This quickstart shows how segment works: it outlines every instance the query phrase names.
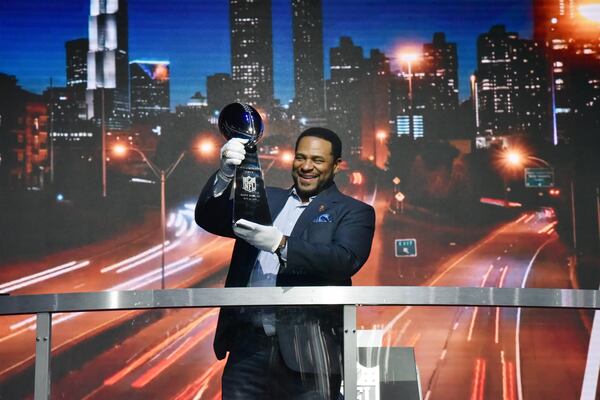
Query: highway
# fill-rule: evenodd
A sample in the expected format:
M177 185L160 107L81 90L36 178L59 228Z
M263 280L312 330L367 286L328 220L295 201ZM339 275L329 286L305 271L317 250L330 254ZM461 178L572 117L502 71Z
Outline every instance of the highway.
M371 307L359 310L359 324L362 329L384 329L384 346L413 346L415 350L425 399L579 399L589 335L579 311L531 310L462 307ZM220 399L220 376L223 364L214 358L212 346L217 309L157 311L153 318L146 318L139 312L75 313L53 316L53 352L62 353L74 348L89 353L89 358L53 384L53 398L126 399L168 398L173 399ZM523 213L516 219L500 226L432 267L435 272L422 281L424 285L492 287L571 287L572 268L568 265L567 250L560 243L554 230L556 222L552 210ZM0 269L0 291L21 294L104 290L150 289L160 287L160 243L157 229L137 229L123 234L107 242ZM166 264L167 287L221 286L233 241L215 237L194 226L192 219L192 205L186 205L170 214ZM371 258L353 280L355 285L394 285L413 284L400 273L411 261L393 256L393 239L405 234L401 229L402 216L388 213L389 197L384 193L370 193L359 197L373 204L377 211L377 228ZM0 382L32 365L34 347L33 316L2 317L0 328ZM117 325L130 332L97 352L86 342ZM10 393L10 388L3 387L0 393Z

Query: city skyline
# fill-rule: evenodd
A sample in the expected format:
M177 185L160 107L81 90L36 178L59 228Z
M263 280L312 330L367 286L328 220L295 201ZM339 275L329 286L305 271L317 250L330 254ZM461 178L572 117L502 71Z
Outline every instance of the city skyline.
M494 24L505 24L508 31L514 31L524 38L532 38L531 2L510 0L499 3L461 1L450 4L428 1L417 4L399 4L395 2L381 1L364 4L357 2L323 2L323 20L325 79L329 78L329 49L336 46L341 36L350 36L356 45L362 47L365 54L376 47L390 57L400 48L407 46L421 48L422 44L430 41L436 31L445 32L448 42L456 42L459 56L459 94L462 101L469 96L468 76L476 69L476 41L479 34L486 32ZM129 59L161 58L171 61L171 108L184 103L198 90L206 94L206 76L216 73L231 73L228 2L197 4L191 1L179 3L177 8L158 3L144 5L136 1L129 1ZM65 83L65 41L87 36L89 1L83 0L73 5L65 1L54 2L50 5L37 0L25 4L2 4L0 24L0 71L16 76L23 88L40 93L47 87L51 77L56 86ZM286 103L294 97L291 1L274 0L272 5L275 97ZM203 37L221 37L221 41L196 39ZM59 15L64 24L53 24ZM399 65L392 59L392 69L397 70ZM27 23L33 15L37 24ZM156 23L156 15L161 15L160 24ZM366 12L373 18L363 18Z

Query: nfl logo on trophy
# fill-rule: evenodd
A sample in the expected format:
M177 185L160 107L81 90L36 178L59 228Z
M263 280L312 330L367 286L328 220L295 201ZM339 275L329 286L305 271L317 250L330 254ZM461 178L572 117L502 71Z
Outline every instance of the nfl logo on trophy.
M244 191L251 192L255 192L257 187L256 182L256 177L247 176L243 176L242 179L242 188Z

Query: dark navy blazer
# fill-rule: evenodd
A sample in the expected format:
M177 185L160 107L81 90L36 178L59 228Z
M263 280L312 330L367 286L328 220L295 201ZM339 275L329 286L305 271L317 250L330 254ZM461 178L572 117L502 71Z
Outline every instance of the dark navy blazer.
M375 213L373 207L342 194L333 183L314 198L299 217L287 242L287 263L279 268L276 286L351 286L351 278L365 263L370 253L375 223ZM327 371L334 374L341 372L342 310L339 306L321 307L287 307L277 309L276 328L283 359L292 370L307 372ZM202 190L195 209L195 217L197 224L209 232L222 236L235 238L232 227L232 215L231 184L221 196L214 198L213 193L214 174ZM259 250L238 238L235 243L225 287L247 287ZM223 359L238 334L239 310L228 308L221 310L214 345L215 352L218 359ZM268 187L267 195L273 221L284 206L292 190Z

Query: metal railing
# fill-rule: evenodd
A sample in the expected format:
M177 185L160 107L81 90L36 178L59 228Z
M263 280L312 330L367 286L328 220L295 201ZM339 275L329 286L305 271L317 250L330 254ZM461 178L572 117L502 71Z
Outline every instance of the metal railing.
M34 399L39 400L50 398L51 325L53 313L66 312L217 307L244 306L283 306L342 305L344 309L344 378L345 398L354 400L357 396L357 359L356 306L477 306L600 309L600 290L489 288L445 287L377 287L357 286L353 287L285 287L263 288L219 288L131 291L115 291L12 296L0 297L0 315L37 314Z

